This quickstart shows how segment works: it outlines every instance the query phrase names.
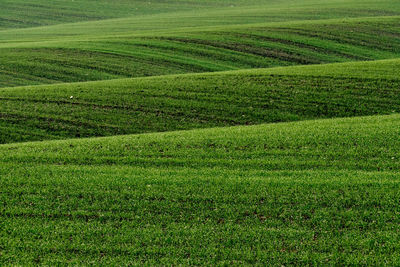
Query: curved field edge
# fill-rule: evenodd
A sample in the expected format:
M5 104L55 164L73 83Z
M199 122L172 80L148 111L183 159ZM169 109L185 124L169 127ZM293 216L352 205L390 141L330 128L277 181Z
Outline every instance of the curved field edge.
M274 68L253 70L248 70L228 71L216 73L210 73L206 75L220 74L233 75L244 75L252 73L258 74L262 74L292 76L301 76L308 77L312 76L319 77L336 77L338 78L343 77L356 79L357 78L373 79L380 80L378 79L397 80L400 76L400 59L389 59L387 60L380 60L364 62L352 62L301 66L279 67Z
M399 188L400 115L393 115L221 128L113 137L0 145L0 184L2 208L0 214L3 225L0 232L7 245L2 248L1 264L52 264L66 262L80 264L94 262L108 264L221 264L234 262L238 264L377 264L399 264L398 246L400 238L398 232Z
M63 0L50 1L40 0L3 0L0 4L0 31L5 31L23 28L36 29L34 28L45 29L47 25L56 25L49 28L65 24L97 24L103 21L111 22L117 20L145 20L149 18L157 21L157 17L189 17L194 16L201 17L207 15L217 19L219 14L226 14L226 19L237 21L238 13L245 13L253 15L257 21L257 15L263 14L262 20L273 21L286 21L290 19L311 18L326 18L348 16L355 17L368 15L376 16L400 14L400 7L396 1L388 0L378 2L353 0L347 2L346 8L341 7L341 1L331 0L323 2L312 0L307 0L300 3L286 0L244 0L194 1L187 0L147 1L135 0L127 1L121 0L111 1L99 0L95 2L88 0L73 1Z
M137 17L155 14L160 15L164 13L173 13L180 11L202 9L217 9L234 5L244 6L260 4L263 1L231 1L227 0L217 1L164 1L143 1L133 0L127 1L121 0L109 1L99 0L95 2L86 0L77 1L59 0L52 1L36 0L3 0L0 4L0 30L12 28L18 28L37 27L45 25L52 25L85 21L95 21L113 18L133 17ZM276 4L274 0L269 4Z
M25 163L44 164L101 165L157 166L190 168L203 167L215 167L240 169L253 167L265 170L319 170L346 170L397 171L400 141L399 134L400 114L393 115L342 118L266 124L180 131L94 138L85 138L39 142L30 142L18 144L4 144L0 146L1 163L14 164Z
M294 121L321 118L347 117L398 113L400 109L399 94L400 82L398 78L399 60L382 61L284 68L201 74L164 76L157 77L41 86L6 88L0 89L0 123L1 143L82 137L106 136L137 133L157 132L236 125L247 125L274 122Z
M211 30L205 28L196 32L186 32L130 37L116 37L87 40L74 37L74 41L60 41L56 43L32 43L19 41L18 44L6 46L0 49L0 87L12 86L114 79L128 77L141 77L167 74L190 73L297 65L304 65L395 58L400 56L399 17L388 18L366 18L357 20L306 22L275 26L268 24L234 28L229 27Z
M248 7L208 10L197 10L189 12L180 12L169 14L157 14L149 16L142 16L75 23L67 23L58 25L20 29L14 29L2 30L0 38L1 42L20 41L34 42L43 41L70 40L74 38L102 38L159 34L205 30L212 30L224 28L236 28L261 25L270 26L289 26L295 24L310 24L346 21L369 20L373 21L389 18L398 18L400 14L400 6L398 2L393 0L389 0L385 3L381 2L358 3L365 6L365 9L345 8L340 4L332 5L327 2L313 6L304 7L304 3L299 3L300 7L296 8L269 8L268 6ZM382 9L382 4L391 5L392 10ZM378 4L372 9L373 4Z

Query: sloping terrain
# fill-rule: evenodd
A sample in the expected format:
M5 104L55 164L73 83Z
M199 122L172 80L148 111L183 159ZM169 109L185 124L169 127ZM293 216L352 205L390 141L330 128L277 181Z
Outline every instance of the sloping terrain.
M131 20L142 20L148 18L154 23L166 17L175 18L182 21L189 15L201 18L196 24L191 21L191 26L199 26L201 22L205 23L205 18L214 19L212 25L217 25L223 22L237 21L244 23L243 19L255 21L282 21L329 18L336 17L356 17L367 16L400 15L400 5L397 1L389 0L372 1L368 0L349 0L345 2L341 0L330 0L322 2L318 0L305 0L301 1L285 0L204 0L200 1L194 0L158 0L154 1L140 0L115 0L111 1L105 0L55 0L51 1L39 0L2 0L0 4L0 30L33 27L90 21L100 21L112 18L116 19L121 18ZM142 23L141 27L145 27L147 23ZM221 13L226 17L220 18Z
M113 18L130 17L136 17L146 15L184 11L199 9L208 9L226 7L234 4L239 6L257 4L264 1L235 1L225 0L215 1L203 0L201 1L187 0L145 1L141 0L115 0L111 1L103 0L54 0L50 1L40 0L2 0L0 4L0 29L36 27L40 26L87 21L95 21ZM278 1L269 1L273 6Z
M0 0L0 266L63 265L168 265L222 266L237 265L284 266L289 265L400 266L399 175L400 160L400 2L392 0L301 0L114 0Z
M155 132L221 126L257 124L271 122L293 121L318 118L327 118L385 114L391 114L400 111L399 95L400 91L399 60L336 64L326 65L322 68L315 66L227 72L209 74L166 76L96 82L63 84L58 85L6 88L0 90L0 143L66 138L104 136L136 133ZM317 75L316 69L325 70L326 74ZM368 72L373 74L368 77Z
M46 42L0 47L0 86L9 86L39 84L62 82L72 82L160 75L169 74L217 71L250 68L262 68L280 66L301 65L395 58L400 56L400 17L377 18L358 19L345 21L332 20L310 23L286 24L274 26L270 24L241 27L226 27L218 29L206 28L193 32L167 33L154 35L105 38L90 40L76 38L68 41Z
M400 115L392 115L225 128L115 137L4 145L0 146L1 202L5 204L0 211L2 255L0 263L38 264L51 265L63 263L120 265L131 264L173 265L259 264L286 265L331 264L354 265L399 264L398 200L399 196Z

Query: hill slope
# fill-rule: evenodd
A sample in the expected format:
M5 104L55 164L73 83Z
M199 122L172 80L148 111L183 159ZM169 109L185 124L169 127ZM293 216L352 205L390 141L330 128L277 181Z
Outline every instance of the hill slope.
M297 65L320 64L325 63L383 59L400 57L400 17L395 17L363 18L345 20L335 20L289 23L278 25L268 23L243 26L205 27L190 31L176 32L172 30L163 33L122 36L108 36L96 35L88 39L84 37L64 38L54 42L21 42L0 44L0 87L11 86L113 79L117 78L150 76L168 74L201 72ZM58 33L63 33L62 27Z
M179 266L183 265L206 266L256 265L265 266L309 265L372 266L400 266L400 172L400 1L395 0L108 0L0 0L0 266L31 265Z
M98 0L94 1L90 0L54 0L50 1L40 0L2 0L0 4L0 29L34 27L72 22L99 20L109 19L110 18L135 17L152 14L158 14L197 9L214 9L229 6L233 4L243 6L244 4L249 5L259 4L266 1L255 0L251 1L238 1L224 0L214 1L204 0L200 1L184 0L151 1L135 0L115 0L111 1L103 0ZM278 1L267 1L272 5Z
M400 115L340 119L228 128L89 139L4 145L0 146L1 221L0 235L3 246L1 265L34 263L44 264L68 263L77 264L182 264L204 265L227 264L332 264L355 265L359 264L394 265L399 263L398 199L399 195Z
M239 20L239 17L253 20L274 21L286 21L296 19L316 19L338 17L376 16L400 14L400 6L398 2L393 0L370 1L360 0L347 0L345 6L342 0L327 0L322 2L318 0L304 0L300 2L291 0L204 0L200 1L194 0L157 0L153 1L135 0L116 0L112 1L102 0L55 0L51 1L39 0L2 0L0 4L0 30L15 28L36 27L46 25L62 24L68 22L95 21L113 18L124 18L142 20L152 16L156 19L161 16L179 17L184 18L185 13L200 17L204 16L214 19L214 25L219 24L218 21L224 21ZM225 19L214 14L219 12L225 13ZM210 13L215 16L210 17Z
M167 131L187 129L301 120L319 118L326 118L384 114L389 114L400 111L399 93L400 87L399 70L400 60L388 60L384 61L335 64L328 65L225 72L209 74L166 76L96 82L10 88L0 89L0 143L79 137L104 136L122 134Z

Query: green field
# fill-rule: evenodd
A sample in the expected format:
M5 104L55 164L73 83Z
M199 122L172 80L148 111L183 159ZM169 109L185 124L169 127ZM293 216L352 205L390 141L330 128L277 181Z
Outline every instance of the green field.
M400 264L399 245L399 200L400 116L392 115L264 125L102 138L5 145L0 146L2 202L8 204L2 207L2 263L37 264L52 265L63 262L73 264L194 264L264 264L268 262L283 264L381 264L396 265Z
M360 5L359 1L354 1L353 5L348 5L348 9L341 9L334 5L309 4L304 7L286 3L279 8L274 4L258 7L236 7L196 12L190 11L173 13L167 12L160 15L145 15L136 17L75 23L25 29L7 29L0 32L0 87L66 82L74 82L185 73L191 73L285 66L388 59L400 57L400 5L389 1L393 6L389 11L387 2L366 5L365 13L358 14L354 9ZM268 18L272 14L281 14L277 17Z
M273 122L296 121L310 119L400 113L400 90L400 59L368 62L334 64L321 66L291 67L226 72L209 74L194 74L80 83L73 83L56 85L4 88L0 89L0 143L81 137L105 136L140 133L168 131L221 126L246 125Z
M0 45L0 86L8 86L66 82L73 82L184 73L205 72L268 67L374 60L396 58L400 56L400 17L353 19L346 21L329 20L310 23L301 22L280 25L268 24L249 25L245 27L232 26L215 29L207 27L193 31L174 33L170 32L141 36L98 37L100 39L86 40L82 37L62 41L46 41L34 43L26 42ZM377 36L378 31L382 34Z
M351 0L220 0L216 1L174 0L53 0L2 0L0 4L0 266L63 265L147 266L182 265L209 266L248 265L271 266L303 265L354 266L400 266L400 2L392 0L371 1Z

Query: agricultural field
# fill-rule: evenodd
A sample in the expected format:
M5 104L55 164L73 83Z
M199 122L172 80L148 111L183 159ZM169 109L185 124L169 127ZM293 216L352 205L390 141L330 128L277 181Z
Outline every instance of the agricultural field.
M216 1L174 0L98 0L0 0L0 266L61 265L162 265L241 265L279 266L294 265L400 265L400 2L392 0L371 1L351 0L220 0Z
M282 66L306 65L341 62L380 60L400 57L400 16L398 17L338 20L320 20L305 22L276 24L272 23L228 26L219 28L207 27L177 32L171 30L151 35L145 33L134 36L119 35L115 36L77 37L71 38L65 37L65 41L51 41L12 43L0 42L0 87L47 84L51 83L87 81L186 73L198 73L257 68L266 68Z
M21 87L0 88L0 143L57 139L157 132L240 125L250 125L263 123L293 121L326 118L389 114L400 112L400 59L352 63L328 64L322 67L308 66L262 69L242 71L219 72L206 74L191 74L77 83Z

